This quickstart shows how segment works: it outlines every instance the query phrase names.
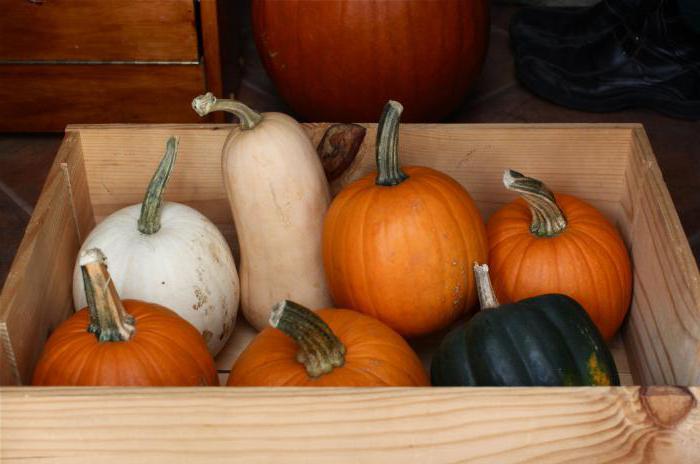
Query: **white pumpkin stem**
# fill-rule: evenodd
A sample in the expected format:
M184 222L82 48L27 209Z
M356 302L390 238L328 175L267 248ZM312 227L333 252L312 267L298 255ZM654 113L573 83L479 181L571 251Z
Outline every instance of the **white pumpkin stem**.
M500 305L493 289L489 274L489 266L485 264L480 265L475 262L473 268L475 278L477 293L479 300L481 310L491 309L499 307Z
M135 334L134 318L127 313L117 293L106 265L106 258L99 248L92 248L81 253L79 262L86 283L85 288L90 314L90 323L87 330L95 334L100 342L108 342L127 341Z
M240 120L240 126L242 130L248 130L253 128L262 121L263 116L246 105L238 101L231 99L218 99L210 92L196 97L192 102L192 106L199 116L203 117L212 112L217 111L225 111L233 114Z
M166 147L166 152L149 184L142 204L140 216L138 222L138 229L141 233L149 235L158 232L161 227L162 198L176 160L179 142L179 139L175 137L170 137L167 142Z
M310 310L298 304L288 300L284 300L274 306L269 319L270 325L280 330L295 341L300 349L297 355L297 360L304 365L309 376L313 378L329 373L336 367L342 366L345 361L344 356L346 351L345 347L328 326L320 317Z
M507 189L519 193L529 206L532 216L532 222L529 230L534 234L540 237L553 237L563 232L567 226L567 221L563 212L556 202L554 194L539 180L525 176L518 172L511 170L505 170L503 178L503 183Z
M375 181L376 185L385 186L394 186L399 184L409 177L400 169L398 150L399 124L403 106L398 102L390 100L385 106L379 122L377 131L376 154L377 176Z

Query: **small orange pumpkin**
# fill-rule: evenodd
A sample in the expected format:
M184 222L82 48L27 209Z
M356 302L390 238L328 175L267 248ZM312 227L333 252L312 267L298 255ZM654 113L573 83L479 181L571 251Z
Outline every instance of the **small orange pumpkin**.
M218 385L218 378L212 358L200 333L188 322L172 311L161 306L136 300L120 300L106 267L104 255L97 249L89 249L80 256L88 305L60 325L48 339L34 373L32 385L47 386L183 386Z
M293 302L285 300L274 307L270 317L271 327L263 329L241 354L232 368L228 381L229 386L398 386L428 386L429 382L420 360L406 342L390 328L373 318L353 311L342 309L322 309L314 312Z
M504 303L513 302L548 293L562 293L574 299L583 306L606 340L610 339L619 328L630 305L632 286L631 262L623 241L614 226L594 207L573 196L553 193L541 182L508 169L504 175L504 185L510 190L520 193L522 197L503 207L492 216L486 225L489 244L489 262L493 283L498 299Z
M468 193L458 182L441 172L425 167L400 168L398 158L398 128L402 105L391 100L385 107L378 127L376 155L377 171L347 186L333 201L325 218L323 236L324 267L332 297L336 305L357 310L377 318L404 336L423 335L446 327L476 303L476 291L471 266L474 261L485 262L487 254L485 227L479 212Z

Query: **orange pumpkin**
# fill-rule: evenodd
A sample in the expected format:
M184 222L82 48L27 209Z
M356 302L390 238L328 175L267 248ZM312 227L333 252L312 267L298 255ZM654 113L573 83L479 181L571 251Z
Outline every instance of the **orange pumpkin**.
M508 169L504 176L504 184L510 190L520 193L522 197L503 207L490 218L487 225L489 245L489 262L493 283L498 299L505 303L549 293L560 293L571 297L584 307L604 337L608 341L619 328L630 305L632 287L631 264L627 250L615 227L594 207L573 196L553 193L541 182Z
M408 167L402 170L398 161L398 125L402 108L399 103L391 101L385 106L378 128L377 143L377 171L347 186L333 201L325 218L323 236L324 267L332 297L336 305L351 308L375 317L405 336L423 335L446 327L476 302L474 278L470 270L473 262L486 260L487 250L484 222L468 192L458 183L447 175L426 167Z
M183 386L218 385L218 378L212 358L200 333L188 322L172 311L161 306L136 300L120 301L107 270L102 253L97 249L89 249L80 256L89 307L77 312L54 331L47 342L34 373L32 385L51 386Z
M420 360L408 345L398 334L377 320L353 311L342 309L321 309L315 313L293 302L285 300L274 307L270 317L271 327L263 329L241 354L232 368L228 381L228 386L428 386L429 382Z

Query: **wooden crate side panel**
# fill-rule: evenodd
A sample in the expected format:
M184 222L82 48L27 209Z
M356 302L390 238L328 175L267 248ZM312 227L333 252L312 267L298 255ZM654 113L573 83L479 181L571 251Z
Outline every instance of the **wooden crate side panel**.
M70 278L83 231L91 228L94 220L87 187L87 181L83 164L79 136L75 133L67 133L52 167L42 193L28 225L0 297L0 336L2 336L3 356L0 360L3 384L28 383L31 379L31 374L48 334L72 312L72 290Z
M541 126L453 125L406 124L401 126L400 147L403 165L422 164L447 172L467 187L485 216L489 215L504 203L515 197L500 184L503 171L507 166L541 178L555 189L578 195L589 200L612 218L619 217L619 199L622 191L632 126ZM199 209L217 224L231 224L220 168L220 153L231 126L221 125L181 126L167 125L123 126L76 126L83 136L90 189L98 222L113 211L141 200L144 189L170 135L179 135L181 140L178 163L166 194L168 199L185 203ZM355 161L334 186L334 191L374 169L374 155L376 124L367 124L367 136ZM304 124L314 144L318 143L328 124Z
M626 218L624 231L632 246L632 256L635 268L633 302L625 333L625 339L630 356L639 369L642 384L700 385L700 277L696 263L669 193L644 131L635 130L629 166L625 178L626 184L622 204Z
M486 388L266 389L210 388L188 389L3 389L0 406L3 419L2 450L7 460L41 457L55 463L93 462L99 452L100 462L135 463L174 460L191 463L227 462L232 459L244 462L402 462L406 463L479 462L540 462L693 463L700 454L700 411L697 404L700 389L622 387L618 388Z

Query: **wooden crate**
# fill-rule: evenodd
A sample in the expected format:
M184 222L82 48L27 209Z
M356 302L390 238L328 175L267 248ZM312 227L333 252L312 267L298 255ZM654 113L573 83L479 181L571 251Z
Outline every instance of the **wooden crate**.
M618 226L631 252L634 268L634 295L630 315L613 348L624 386L615 388L483 388L347 389L232 388L126 389L3 387L0 405L1 456L9 460L30 458L72 463L91 460L99 453L101 461L150 462L158 458L186 462L217 462L235 458L243 462L296 461L450 462L472 459L479 462L535 461L692 462L700 461L700 387L700 340L700 274L642 126L634 125L405 125L401 126L400 147L403 163L428 165L450 174L468 188L485 217L514 196L501 186L501 173L506 166L545 180L552 189L581 196L600 208ZM170 135L180 136L180 155L166 197L197 208L215 222L235 247L235 238L220 171L220 153L230 125L110 125L69 127L0 297L0 382L5 385L27 383L47 335L72 312L71 274L79 244L96 223L117 209L138 202ZM353 165L333 186L334 191L372 169L376 125L368 125L367 139ZM222 379L254 331L241 321L227 347L216 360ZM426 360L437 337L413 343ZM316 144L327 124L305 125Z

